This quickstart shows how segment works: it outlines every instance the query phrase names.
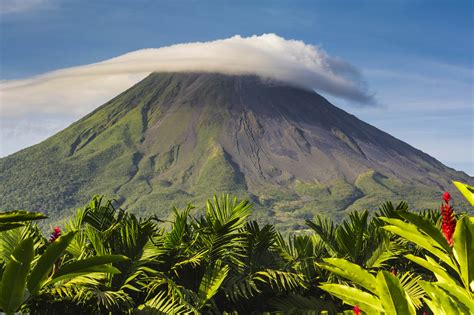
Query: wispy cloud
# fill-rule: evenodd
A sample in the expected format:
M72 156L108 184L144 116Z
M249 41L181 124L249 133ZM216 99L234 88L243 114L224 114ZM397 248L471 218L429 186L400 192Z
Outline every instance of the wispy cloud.
M0 14L4 15L5 14L18 13L32 10L40 7L47 4L51 1L49 0L0 0Z
M0 82L0 97L2 101L2 116L19 116L34 113L51 113L84 114L139 81L152 71L196 71L219 72L233 74L254 74L285 81L365 105L375 103L374 98L368 92L364 79L358 69L345 61L329 55L318 47L295 40L288 40L273 34L265 34L260 36L243 37L237 36L217 41L180 44L161 48L140 50L98 63L59 70L23 80L9 80Z

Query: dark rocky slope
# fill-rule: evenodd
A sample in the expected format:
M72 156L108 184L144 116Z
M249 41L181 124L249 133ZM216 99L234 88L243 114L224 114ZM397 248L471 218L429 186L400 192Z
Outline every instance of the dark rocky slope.
M447 167L428 155L339 109L314 92L254 76L238 76L204 73L155 73L144 80L44 142L0 159L0 210L19 208L45 211L54 219L83 204L93 194L104 194L117 199L121 206L137 212L154 213L165 218L174 204L181 206L190 201L200 204L214 193L227 192L252 198L257 204L255 215L263 220L290 226L317 213L326 213L337 218L347 210L367 208L373 209L385 200L407 200L413 208L438 207L441 191L453 188L449 181L453 179L473 184L473 178Z

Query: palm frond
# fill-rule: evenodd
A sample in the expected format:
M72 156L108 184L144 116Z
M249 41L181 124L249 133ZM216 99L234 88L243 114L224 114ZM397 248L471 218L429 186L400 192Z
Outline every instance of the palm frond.
M28 238L33 238L34 248L36 252L40 248L45 246L46 242L39 228L35 225L29 224L31 223L26 223L25 225L19 228L12 230L4 231L0 233L0 262L7 263L11 259L11 255L17 246L24 240Z
M113 200L108 200L103 204L104 197L96 195L92 199L89 204L84 208L83 221L87 223L96 229L100 231L105 231L110 228L118 221L119 221L124 214L124 210L117 210L113 205Z
M139 306L135 312L138 314L151 314L156 315L179 314L186 314L195 313L190 310L186 308L186 306L182 304L177 300L169 299L168 295L164 292L160 292L162 293L157 294L154 298Z
M252 275L245 277L234 276L227 279L225 285L223 289L224 295L231 301L235 303L239 303L244 299L246 300L256 296L262 292L262 289L259 288L254 278L255 275Z
M407 272L400 276L399 278L402 286L408 295L411 301L416 308L419 309L423 306L423 300L426 296L425 292L421 286L420 287L420 282L423 278L419 275L415 275L409 272Z
M49 295L71 300L74 303L78 305L95 305L98 309L109 310L113 310L117 312L132 308L134 302L131 296L126 292L122 290L111 290L104 287L103 284L107 277L102 273L92 273L83 276L79 276L67 281L61 281L50 287L43 290L42 294Z
M365 263L365 267L369 268L383 268L387 266L387 262L391 260L395 259L401 254L401 250L395 241L390 240L390 238L384 231L380 231L381 235L382 235L381 240L372 252L370 252L370 248L366 250L368 257Z
M157 273L154 277L150 277L147 281L144 287L148 293L147 294L147 302L150 301L152 302L154 298L150 298L150 296L156 297L156 296L161 294L161 292L166 292L167 298L173 301L177 301L187 309L197 313L198 309L192 305L197 305L201 300L197 294L193 291L188 289L183 286L178 284L165 274L163 273Z
M173 209L174 215L174 220L172 224L170 232L167 233L163 243L166 248L175 248L180 247L183 242L187 242L186 236L189 232L189 225L187 221L190 212L194 206L188 205L186 209L181 212L176 208Z
M358 262L358 259L363 252L365 236L367 230L368 222L368 211L364 210L363 212L351 212L348 219L344 220L338 227L336 231L336 242L337 242L340 254L348 257L351 261Z
M304 276L299 273L290 272L286 271L276 270L267 269L267 270L256 272L254 277L254 281L258 281L265 284L269 286L274 290L281 292L295 290L299 288L306 288L308 287L304 280Z
M190 257L186 259L179 261L172 266L172 270L175 271L185 266L189 265L193 268L195 268L200 265L202 260L205 259L206 256L208 252L207 250L202 250L195 253Z
M198 295L202 301L202 306L214 296L219 290L222 283L227 276L230 269L228 265L223 265L221 261L216 261L214 265L208 267L205 272L198 289Z
M99 307L108 310L117 310L115 311L131 309L134 303L133 299L128 295L128 293L122 290L115 291L111 290L101 290L98 288L91 288L89 291L93 297Z
M251 205L246 201L238 203L235 197L232 201L228 195L224 195L219 198L215 197L213 202L208 201L205 216L195 222L194 227L198 235L196 240L198 248L199 247L208 249L208 259L211 261L224 261L238 268L242 268L246 265L243 260L245 256L245 244L247 232L244 230L245 222L250 213Z
M387 201L380 206L378 210L375 214L375 217L374 221L375 221L381 225L383 225L383 223L379 220L377 218L382 216L385 217L401 219L401 218L398 213L401 211L406 211L410 210L407 203L403 201L399 203L395 208L392 203L393 202Z
M324 217L318 215L314 218L315 222L310 221L306 219L306 224L318 235L325 244L329 253L332 255L338 251L336 240L336 225L332 222L330 218Z
M273 247L276 241L277 233L274 227L270 225L266 225L261 228L256 221L250 221L245 225L244 230L246 237L245 243L247 260L246 264L251 272L261 266L271 264L275 259Z

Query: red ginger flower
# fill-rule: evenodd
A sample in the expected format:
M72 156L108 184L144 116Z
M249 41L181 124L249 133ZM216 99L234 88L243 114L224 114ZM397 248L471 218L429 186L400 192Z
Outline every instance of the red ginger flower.
M441 227L443 233L450 246L454 245L453 244L453 237L456 225L456 219L454 218L454 214L453 209L449 204L451 197L449 193L445 192L443 196L443 199L445 203L441 205L442 226Z
M361 315L361 311L357 304L355 304L353 308L354 315Z
M445 192L443 195L443 199L446 203L450 203L449 202L451 198L450 194L448 193L450 192Z
M50 239L49 242L51 243L55 241L56 239L60 237L61 233L61 228L58 226L56 226L53 231L54 232L50 235Z

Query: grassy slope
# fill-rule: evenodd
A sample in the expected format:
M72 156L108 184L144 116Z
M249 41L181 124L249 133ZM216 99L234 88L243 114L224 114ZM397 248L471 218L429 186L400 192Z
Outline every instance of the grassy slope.
M426 186L408 187L402 183L371 171L360 175L353 184L340 179L327 183L306 183L298 181L286 187L274 185L261 186L250 194L243 175L216 141L223 128L219 122L226 119L226 110L201 113L199 120L195 148L191 149L182 146L189 126L185 123L192 119L190 111L183 107L178 107L166 116L159 128L159 141L144 143L147 129L163 117L168 100L178 93L179 85L171 75L168 81L151 79L123 93L94 112L42 143L0 160L0 182L1 210L23 209L46 212L54 221L66 216L71 210L86 203L93 194L104 194L119 201L121 206L137 213L149 214L153 213L162 218L168 218L172 206L185 206L189 201L203 207L205 200L215 193L228 192L253 200L256 205L253 215L263 222L274 223L284 229L297 228L306 219L311 219L315 213L322 213L337 219L342 217L347 210L373 209L377 205L387 200L399 201L406 200L415 208L439 207L439 192Z

